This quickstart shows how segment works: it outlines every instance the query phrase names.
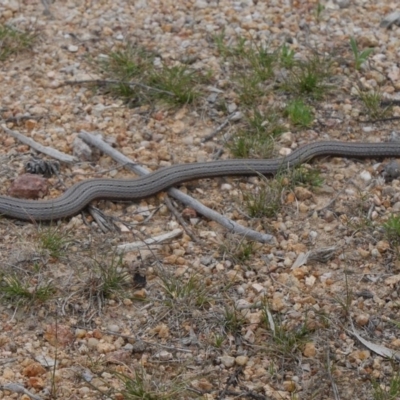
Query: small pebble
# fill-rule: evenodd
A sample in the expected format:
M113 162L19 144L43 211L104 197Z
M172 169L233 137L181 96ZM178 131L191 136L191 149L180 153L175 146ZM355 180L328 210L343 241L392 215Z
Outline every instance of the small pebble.
M226 367L229 368L233 366L235 362L235 358L230 356L224 356L220 357L220 359L221 363Z

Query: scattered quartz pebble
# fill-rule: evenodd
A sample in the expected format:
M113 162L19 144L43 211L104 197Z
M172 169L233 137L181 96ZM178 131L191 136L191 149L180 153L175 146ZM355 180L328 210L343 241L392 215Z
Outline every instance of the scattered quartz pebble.
M112 324L108 326L108 330L112 332L119 332L120 329L118 325L114 324Z
M358 325L363 326L367 325L369 321L369 316L365 314L360 314L356 316L355 320Z
M390 245L389 242L385 241L379 241L376 245L377 250L381 253L383 253L389 249L390 249Z
M298 200L303 201L312 198L313 196L312 192L305 188L300 186L297 186L294 191L296 196Z
M251 304L251 303L244 299L239 299L238 301L237 299L235 306L237 310L241 310L250 308Z
M221 185L221 190L224 191L229 191L233 189L233 186L231 184L225 183Z
M371 255L374 257L381 257L381 255L380 251L376 248L375 248L371 250Z
M221 356L220 359L221 363L226 367L228 368L232 367L235 363L235 358L230 356Z
M79 328L75 330L75 336L78 338L82 338L86 336L87 332L85 329L79 329Z
M283 148L285 147L281 148L279 151L279 154L282 156L289 156L287 155L291 154L292 150L289 148Z
M163 361L165 361L173 359L173 357L172 353L169 352L164 350L165 351L160 351L157 355L156 353L156 357Z
M97 351L100 353L108 353L115 350L115 346L113 344L104 342L99 342L97 345Z
M369 172L364 170L360 174L361 179L365 181L363 182L367 182L371 181L372 177L370 173Z
M240 366L243 366L247 364L249 358L246 356L237 356L235 360L235 363Z
M304 348L303 353L305 357L315 357L316 353L316 351L315 344L311 342L307 342L309 343L306 343Z
M96 349L99 343L99 340L95 338L89 338L87 344L87 346L91 349Z

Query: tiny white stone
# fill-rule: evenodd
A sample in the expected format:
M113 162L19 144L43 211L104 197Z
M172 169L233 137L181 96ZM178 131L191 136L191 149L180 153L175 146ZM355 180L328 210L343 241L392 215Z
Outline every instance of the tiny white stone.
M235 110L236 112L237 106L235 103L230 103L228 106L228 111L229 113L233 113Z
M245 293L245 289L242 287L240 285L237 289L238 294L244 294Z
M318 233L315 231L310 231L309 234L309 240L312 242L314 242L317 237L318 237Z
M292 132L288 131L290 132L286 132L281 135L280 140L283 144L288 145L290 146L293 142L293 136Z
M286 257L285 258L283 263L285 267L287 267L291 266L293 262L292 261L290 258Z
M221 359L220 360L223 365L228 368L233 366L235 362L235 358L230 356L223 356L219 358Z
M370 173L367 171L365 170L360 173L360 175L361 179L365 181L366 182L367 182L371 181L372 177Z
M164 350L162 351L160 351L156 356L161 360L166 361L172 359L173 357L171 353Z
M248 357L246 356L237 356L235 360L237 365L243 366L247 364L248 360Z
M250 308L250 304L251 305L247 300L243 299L240 299L236 301L236 308L237 310L241 310Z
M381 256L379 250L375 248L371 250L371 255L374 257L379 257Z
M73 53L77 52L79 49L79 47L75 45L69 45L68 47L68 51L72 52Z
M115 324L112 324L108 326L108 330L112 332L118 332L119 330L119 326Z
M367 133L373 132L375 129L374 127L370 126L366 126L362 128L363 131Z
M232 190L232 185L227 183L225 183L221 185L221 190L226 191Z
M289 148L282 148L279 150L279 154L282 156L286 156L290 154L291 154L292 150Z
M345 190L345 193L350 196L354 196L355 194L355 190L350 188L349 188Z
M316 280L315 276L312 275L305 278L305 284L310 287L313 286Z

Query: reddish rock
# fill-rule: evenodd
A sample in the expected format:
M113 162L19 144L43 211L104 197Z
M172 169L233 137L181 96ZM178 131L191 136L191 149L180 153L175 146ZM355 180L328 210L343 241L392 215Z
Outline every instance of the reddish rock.
M29 388L30 387L31 387L37 390L42 390L45 386L45 384L42 378L38 377L30 377L28 381Z
M74 340L74 334L68 326L57 324L47 325L46 333L45 331L44 337L51 345L56 346L60 346L64 347L73 342Z
M46 372L45 368L40 365L40 364L36 362L32 362L32 363L25 367L22 372L24 376L26 376L30 378L32 377L36 377L42 375Z
M8 194L13 197L23 198L28 199L36 199L44 197L48 192L48 187L46 179L37 175L31 174L23 174L16 179L12 184L8 190Z
M190 219L195 218L197 217L197 213L194 209L190 208L185 208L182 212L182 217L186 219Z

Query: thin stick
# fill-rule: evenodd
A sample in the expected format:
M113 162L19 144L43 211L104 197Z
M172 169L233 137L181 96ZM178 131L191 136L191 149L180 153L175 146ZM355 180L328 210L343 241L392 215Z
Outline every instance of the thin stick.
M170 196L180 201L184 204L194 209L205 217L215 221L226 228L229 232L233 232L255 241L263 243L274 243L275 239L272 235L260 233L245 227L227 218L205 206L196 200L175 188L171 188L166 191ZM120 163L127 166L140 175L144 175L150 173L147 169L131 161L130 159L119 152L106 143L100 138L94 135L84 131L81 131L78 136L88 143L97 147L106 154L110 156L115 160Z
M47 146L43 146L32 139L18 132L8 129L4 124L0 127L8 134L25 144L26 144L36 150L52 157L62 162L68 163L72 163L78 160L74 157Z
M182 234L182 230L178 229L173 230L173 231L147 239L130 243L117 246L117 253L123 253L127 251L131 251L146 247L146 248L152 245L157 245L174 238L179 236Z
M0 385L0 389L21 394L24 394L34 400L42 400L44 399L40 396L36 395L32 393L26 389L21 385L16 383L7 383L3 385Z

